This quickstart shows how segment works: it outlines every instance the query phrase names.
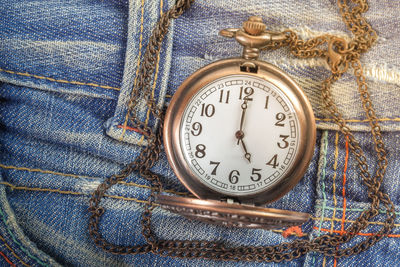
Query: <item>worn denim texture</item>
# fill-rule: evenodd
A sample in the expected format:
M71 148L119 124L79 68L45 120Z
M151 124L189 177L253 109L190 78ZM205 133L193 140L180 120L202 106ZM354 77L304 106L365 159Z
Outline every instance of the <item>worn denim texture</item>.
M96 247L88 234L88 201L91 193L105 178L117 172L137 156L146 140L126 122L126 103L136 80L137 71L153 26L162 12L171 7L173 0L87 1L20 1L2 0L0 7L0 265L36 266L231 266L231 263L202 260L173 259L152 254L121 256L109 254ZM294 29L303 39L327 33L347 38L351 37L340 17L335 1L320 0L300 1L234 0L199 0L183 15L172 23L158 59L152 90L159 106L166 106L179 84L195 70L218 59L240 56L241 48L235 41L218 36L219 29L238 26L250 15L261 15L270 30ZM305 176L295 188L280 200L266 206L312 213L312 219L300 228L307 240L325 233L343 234L350 223L369 205L365 188L356 170L355 162L343 137L321 108L320 85L330 72L323 59L297 59L285 48L262 54L262 59L277 65L292 76L302 87L312 103L317 120L318 133L314 156ZM389 163L383 187L393 200L399 213L400 195L400 110L398 106L400 98L400 18L400 3L396 1L371 1L366 17L379 34L378 42L362 58L372 98L383 129ZM109 190L102 203L106 210L101 222L101 231L107 240L120 245L145 244L140 223L143 204L149 194L149 183L140 177L133 175ZM224 228L189 220L156 207L154 211L152 225L157 236L166 239L201 239L218 241L232 246L245 245L270 245L298 238L292 234L285 238L280 231L272 231ZM336 260L316 253L310 253L296 260L279 264L246 262L234 263L239 266L334 266L398 266L400 261L400 219L396 219L394 232L369 250L357 255ZM333 96L366 153L371 172L376 169L376 158L353 76L349 73L333 86ZM188 191L179 183L163 155L153 170L161 176L165 192L185 196ZM144 103L139 103L140 118L154 128L159 127ZM373 222L350 243L358 242L381 227L379 222Z

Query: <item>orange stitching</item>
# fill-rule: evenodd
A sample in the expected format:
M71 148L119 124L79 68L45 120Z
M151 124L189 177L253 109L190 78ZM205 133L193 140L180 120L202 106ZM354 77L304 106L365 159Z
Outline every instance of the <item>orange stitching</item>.
M0 182L0 184L8 186L14 190L38 191L41 192L48 192L64 194L73 195L88 195L90 196L92 194L86 194L82 192L66 191L57 189L45 188L30 187L22 186L17 186L7 182ZM114 195L108 195L106 194L103 196L116 199L120 199L128 201L132 201L140 203L146 203L149 201L141 200L134 198L126 197Z
M5 259L8 264L10 264L10 266L16 267L16 265L11 261L10 261L6 255L0 251L0 255Z
M356 235L365 236L369 236L378 235L375 233L358 233ZM400 238L400 234L388 234L387 237L398 238ZM342 231L344 232L337 230L333 230L333 233L343 234L348 232L346 231ZM322 228L321 231L329 232L331 231L330 229L326 229ZM319 228L314 226L313 229L318 230L319 230ZM379 234L378 236L380 236Z
M129 130L134 131L143 135L145 135L145 133L139 129L127 126L119 125L117 125L117 128L121 128L125 130Z
M144 0L142 0L141 3L141 24L140 28L139 47L138 56L136 73L135 76L134 84L133 88L135 88L137 84L137 79L140 67L141 60L140 62L142 49L143 33L144 13ZM129 114L129 106L127 112L123 126L124 127L120 137L119 140L122 141L124 136L126 132L126 128L128 120Z
M0 235L0 240L2 240L7 249L11 252L13 256L21 262L24 266L29 267L31 266L29 265L22 260L15 252L7 243L5 239Z
M82 85L95 87L99 87L105 89L110 89L119 91L121 89L120 88L104 85L98 85L100 84L81 82L75 81L71 81L60 79L55 79L53 78L36 75L24 72L19 72L8 70L7 70L0 68L0 72L6 72L6 73L18 75L27 77L31 77L39 79L46 80L59 83L64 83L78 85Z
M298 237L303 237L304 235L300 227L298 226L293 226L288 228L282 232L282 236L286 238L290 235L296 235Z
M100 179L101 178L95 177L91 177L82 175L68 174L39 169L34 169L23 167L9 166L1 164L0 163L0 168L8 169L12 169L22 171L37 172L46 174L50 174L69 177L78 178L96 179ZM118 184L122 184L128 186L132 186L141 188L152 189L150 186L139 184L137 184L133 182L129 182L119 181ZM191 196L191 194L184 192L179 192L172 190L163 190L163 192L186 196Z

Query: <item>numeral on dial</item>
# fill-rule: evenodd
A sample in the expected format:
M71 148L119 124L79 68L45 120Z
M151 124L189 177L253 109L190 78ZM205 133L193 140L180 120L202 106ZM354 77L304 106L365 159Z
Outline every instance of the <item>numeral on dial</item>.
M215 166L211 173L212 175L216 175L216 172L218 167L220 163L221 162L218 162L210 161L210 165L215 165Z
M289 143L289 142L285 140L290 136L288 135L280 135L280 139L281 137L282 139L283 144L279 142L277 142L277 144L279 148L284 149L288 147Z
M240 88L239 100L242 100L242 97L243 99L244 100L251 101L254 99L250 97L250 96L254 94L254 89L251 87L246 87L244 88L243 86L241 87ZM245 95L244 98L243 97L243 93Z
M202 131L202 127L201 123L197 122L196 122L192 124L192 128L193 130L191 132L193 136L198 136L200 135Z
M211 117L213 116L215 112L215 108L213 104L208 104L207 106L204 102L202 105L201 112L201 116Z
M279 163L277 161L277 154L276 154L265 164L271 166L273 166L271 167L275 169L278 165L279 167Z
M263 108L268 109L269 97L270 96L266 96L265 107Z
M203 144L199 144L196 146L196 150L195 155L197 158L202 158L206 155L205 148L206 150L206 146Z
M220 96L219 101L220 103L224 103L228 104L229 103L230 91L229 89L226 93L226 95L224 90L223 90L220 91Z
M238 182L240 173L238 173L240 172L236 170L232 170L229 175L229 182L233 184L239 183Z
M261 178L261 174L258 172L262 170L260 169L253 168L252 171L252 176L250 177L252 181L256 182L260 180ZM253 176L254 175L256 176Z
M276 116L276 120L278 121L274 124L277 126L284 127L284 123L281 123L286 119L286 115L285 114L280 112L281 113L277 113Z

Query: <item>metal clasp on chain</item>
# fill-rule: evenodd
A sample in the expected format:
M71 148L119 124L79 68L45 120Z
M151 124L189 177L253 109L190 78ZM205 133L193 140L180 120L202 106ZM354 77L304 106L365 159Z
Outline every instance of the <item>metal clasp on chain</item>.
M259 56L260 51L269 45L274 42L281 42L286 40L287 38L286 34L268 31L266 31L266 25L262 21L261 17L255 16L251 16L248 20L244 22L242 28L229 28L221 30L219 34L225 37L235 38L238 43L243 46L243 52L242 57L246 59L253 60L257 60Z
M329 65L333 74L341 74L347 71L347 70L349 66L348 60L346 58L346 54L349 52L348 45L347 41L345 39L337 37L331 37L328 44L327 58L327 62Z

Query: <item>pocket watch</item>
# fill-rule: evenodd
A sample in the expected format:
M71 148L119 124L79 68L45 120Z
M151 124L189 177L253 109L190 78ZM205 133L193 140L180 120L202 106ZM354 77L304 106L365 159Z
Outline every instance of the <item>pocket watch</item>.
M277 200L293 188L303 176L312 158L316 137L315 121L311 105L301 88L284 72L274 65L258 60L260 50L274 42L284 41L287 37L280 33L275 33L265 30L266 26L259 17L250 17L240 29L226 29L219 31L222 36L233 38L243 46L242 57L219 60L198 70L186 79L176 91L167 110L164 125L164 145L168 160L178 178L183 184L196 198L158 195L156 200L163 208L183 215L189 218L227 226L270 229L298 225L308 220L310 214L291 211L266 208L261 205Z

